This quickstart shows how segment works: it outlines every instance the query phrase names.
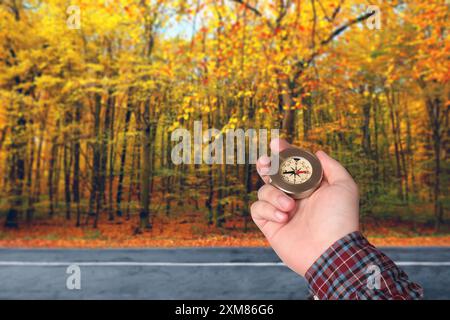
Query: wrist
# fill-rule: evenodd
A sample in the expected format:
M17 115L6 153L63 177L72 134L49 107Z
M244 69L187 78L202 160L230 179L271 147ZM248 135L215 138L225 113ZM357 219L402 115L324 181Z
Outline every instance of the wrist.
M331 234L329 233L313 242L310 246L311 249L307 257L304 261L305 262L302 267L301 274L303 276L305 276L308 270L329 250L340 240L347 236L347 235L355 233L359 233L359 227L355 227L353 228L349 228L344 231L337 233Z

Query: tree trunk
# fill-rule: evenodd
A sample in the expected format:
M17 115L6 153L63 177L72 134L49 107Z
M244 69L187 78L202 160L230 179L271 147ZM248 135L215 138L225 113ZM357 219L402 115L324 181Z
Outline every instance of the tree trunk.
M79 227L81 220L80 197L80 182L79 178L80 172L80 152L81 154L80 137L81 132L80 128L81 118L82 113L81 110L82 106L81 103L76 103L75 108L75 127L74 132L73 155L73 177L72 184L73 200L75 204L76 208L76 226Z
M367 99L366 98L363 104L363 123L361 128L362 130L362 145L363 151L366 156L372 159L371 148L370 123L371 113L371 104L369 100Z
M101 199L105 199L106 183L106 179L108 175L108 158L110 159L109 164L112 165L112 151L108 155L109 145L113 145L111 142L112 138L112 134L111 125L113 122L114 109L115 101L113 94L113 90L109 90L108 95L105 113L103 131L101 145L101 163L100 170L101 174L100 181L100 190L99 194ZM108 213L108 220L113 220L114 218L111 205L106 206ZM109 193L108 204L110 204L112 196ZM111 177L109 181L111 188L112 181ZM112 188L111 191L112 194Z
M48 183L49 205L49 216L53 218L55 211L55 181L56 163L58 155L58 147L59 149L57 138L58 140L58 135L56 132L51 139L51 148L49 164L48 179ZM59 127L59 122L56 126Z
M25 135L27 122L24 116L24 112L21 110L21 106L19 106L19 116L13 115L14 119L14 124L11 128L11 141L9 147L9 160L10 169L9 173L10 187L9 194L10 198L8 211L6 216L5 227L10 228L18 228L18 216L22 209L23 201L23 186L25 175L25 157L26 139Z
M101 106L101 98L100 94L96 93L94 97L95 102L94 111L94 132L95 140L92 146L93 160L92 167L92 171L91 192L89 202L89 210L88 214L87 219L88 220L90 216L94 217L94 228L96 227L101 207L102 200L100 196L101 170L101 139L100 128Z
M117 209L116 213L118 217L122 217L122 211L121 204L123 195L123 191L124 187L123 184L124 181L127 150L128 134L129 128L129 124L131 119L132 111L132 96L133 92L132 89L129 89L128 94L127 106L125 116L125 120L123 132L123 141L120 158L120 163L118 184L116 198L116 203Z
M71 215L71 194L70 185L71 177L72 155L68 135L64 134L63 160L64 172L64 189L65 195L66 215L66 219L70 221ZM66 112L65 117L65 127L70 126L72 122L72 115L68 112Z
M46 129L46 117L42 121L40 131L38 146L37 150L36 167L34 182L33 201L33 203L38 202L40 197L41 189L41 173L42 153L44 141L44 133ZM34 211L34 205L33 207L33 211ZM33 215L33 213L29 214Z
M141 134L142 141L141 184L141 198L140 221L138 229L139 233L144 228L149 229L153 228L150 222L150 195L151 173L151 145L152 127L150 115L150 100L148 99L144 105L144 111L142 123L143 127L142 136Z
M140 148L139 143L139 135L136 135L134 141L133 149L132 153L131 166L130 174L129 175L130 179L128 191L128 195L126 213L126 220L129 220L131 217L130 213L130 209L133 193L135 189L138 196L138 200L140 198L138 188L139 183L136 181L139 181L139 172L135 169L140 162L140 157L139 152ZM136 178L135 176L136 173Z
M212 225L215 223L214 218L214 210L213 206L214 192L214 181L213 168L213 164L209 165L208 166L208 173L207 177L208 181L208 194L205 205L208 211L208 220L207 218L208 225ZM208 113L208 128L212 128L212 124L211 113Z
M394 140L395 155L396 163L396 175L398 187L398 195L400 199L404 199L403 193L402 180L402 172L400 160L400 153L398 141L397 137L398 137L396 124L394 112L394 108L395 100L393 92L387 92L387 98L391 123L392 132Z
M28 195L28 203L26 213L26 219L27 223L31 223L33 217L34 209L34 195L32 185L33 172L33 168L35 156L35 140L31 139L29 143L29 160L27 166L26 188Z
M442 205L440 199L441 183L440 179L441 169L441 150L442 136L441 129L442 121L441 114L441 102L440 98L436 97L432 98L428 97L426 103L428 114L429 121L431 125L433 142L434 160L434 179L433 194L435 221L435 227L436 231L440 231L440 228L443 221L443 210ZM446 112L448 113L448 108Z

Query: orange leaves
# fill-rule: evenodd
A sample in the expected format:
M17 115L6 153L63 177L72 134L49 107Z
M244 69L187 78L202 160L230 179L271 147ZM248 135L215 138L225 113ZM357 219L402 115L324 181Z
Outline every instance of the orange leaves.
M369 236L369 241L376 246L448 246L450 242L450 236L434 237L414 237L410 238L402 237L382 237L384 238L376 237L373 238Z
M243 225L242 220L230 219L226 224L227 231L225 236L222 229L205 225L201 220L200 215L194 216L190 215L176 219L156 218L153 230L139 235L133 235L133 228L137 222L133 219L120 223L103 221L98 229L87 228L83 227L77 228L63 220L54 220L46 223L42 222L29 226L24 225L18 230L7 230L0 228L0 247L63 248L75 248L156 247L198 247L221 246L235 247L248 246L268 246L267 242L260 232L253 228L245 234L241 232ZM431 236L432 229L428 227L422 227L420 231L423 236L416 237L404 223L402 227L392 221L386 221L375 224L369 222L363 223L365 232L374 245L421 246L444 246L450 244L450 236Z

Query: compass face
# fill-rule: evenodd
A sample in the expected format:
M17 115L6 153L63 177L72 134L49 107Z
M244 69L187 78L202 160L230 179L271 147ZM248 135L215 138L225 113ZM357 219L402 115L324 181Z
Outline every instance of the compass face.
M308 197L319 187L322 180L323 169L319 160L315 155L305 150L297 148L287 148L279 153L280 164L279 169L276 173L270 176L270 183L274 186L288 195L295 199L303 199Z
M303 157L297 156L287 158L281 165L280 168L280 174L282 179L286 182L293 185L303 184L310 179L313 173L313 169L311 164L308 160Z

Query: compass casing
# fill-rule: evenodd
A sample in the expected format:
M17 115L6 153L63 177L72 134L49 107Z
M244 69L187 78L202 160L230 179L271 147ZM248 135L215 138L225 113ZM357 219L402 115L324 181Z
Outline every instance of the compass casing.
M270 176L270 183L290 196L295 199L301 199L306 198L312 194L319 186L322 180L323 170L319 160L314 154L299 148L289 148L279 152L279 158L280 164L278 172L275 174ZM312 170L312 175L308 180L300 184L292 184L285 181L282 176L281 171L281 163L292 157L301 157L307 160L311 164Z

